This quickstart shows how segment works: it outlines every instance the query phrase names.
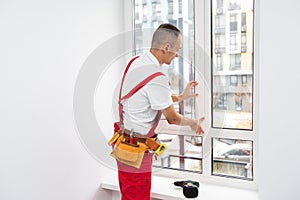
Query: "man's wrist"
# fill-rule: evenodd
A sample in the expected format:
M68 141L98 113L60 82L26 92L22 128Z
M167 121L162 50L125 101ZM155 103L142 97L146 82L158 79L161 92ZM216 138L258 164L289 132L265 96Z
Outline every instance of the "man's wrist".
M179 102L183 100L182 97L182 95L177 95L179 96L174 95L170 96L172 97L173 102Z
M177 102L178 101L178 97L176 95L172 95L171 97L173 102Z

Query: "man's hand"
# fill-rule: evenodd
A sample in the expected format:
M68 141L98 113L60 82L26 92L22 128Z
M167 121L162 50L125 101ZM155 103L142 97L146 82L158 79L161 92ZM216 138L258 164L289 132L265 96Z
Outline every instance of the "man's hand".
M193 124L190 125L191 129L197 133L198 134L204 134L204 130L202 126L203 125L201 125L205 118L203 117L202 116L199 120L195 120Z
M184 90L177 98L178 99L174 98L172 99L176 99L179 102L192 97L197 96L198 96L198 93L192 93L191 89L192 89L199 84L195 81L190 81L192 82L189 82Z

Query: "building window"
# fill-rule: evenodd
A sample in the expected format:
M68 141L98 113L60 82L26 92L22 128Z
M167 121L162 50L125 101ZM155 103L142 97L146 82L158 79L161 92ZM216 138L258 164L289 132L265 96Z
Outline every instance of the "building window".
M238 111L242 111L242 94L240 93L236 93L235 96L235 110Z
M235 87L238 86L238 76L236 75L231 75L230 78L230 85Z
M237 49L237 44L238 46L237 39L237 34L230 34L230 45L229 43L230 47L230 51L238 50Z
M216 20L215 18L216 23L215 28L215 32L216 36L218 34L223 34L224 36L225 32L225 15L216 15Z
M237 14L230 14L230 31L232 32L236 32L237 30L237 26L238 28L237 23L238 25L237 18Z
M233 70L240 70L241 68L241 54L231 54L230 57L230 69Z
M247 33L243 32L241 34L241 52L244 53L247 51L247 47L246 43L247 41L246 34Z
M217 69L218 71L222 71L223 69L223 54L217 54L217 62L216 66L217 64Z
M173 18L174 10L174 5L173 1L168 1L168 10L169 18Z
M225 15L217 15L215 16L216 18L216 28L225 28Z
M222 35L216 35L215 40L216 40L215 43L215 47L219 49L221 48L225 48L225 35L221 34Z
M214 108L219 109L226 110L227 108L227 95L226 93L222 93L220 94L215 94L216 98L216 103L214 107Z
M217 9L223 9L223 0L217 0Z
M220 76L219 75L220 79L221 86L227 86L227 77L225 76Z
M246 87L248 83L247 79L247 75L242 75L242 86L245 87Z
M242 32L246 32L246 27L247 29L246 22L246 14L244 11L241 16L242 17L241 20L241 30Z
M178 14L181 15L182 15L182 6L179 6L179 9ZM182 0L177 0L179 1L178 4L178 5L182 5Z

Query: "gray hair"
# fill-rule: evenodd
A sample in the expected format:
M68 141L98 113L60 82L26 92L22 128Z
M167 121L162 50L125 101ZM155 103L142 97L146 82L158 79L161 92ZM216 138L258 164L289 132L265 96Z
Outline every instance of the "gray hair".
M158 49L160 49L163 44L169 43L171 47L174 47L176 43L178 40L178 38L181 34L180 30L175 26L171 24L161 24L156 30L153 35L152 39L151 48Z

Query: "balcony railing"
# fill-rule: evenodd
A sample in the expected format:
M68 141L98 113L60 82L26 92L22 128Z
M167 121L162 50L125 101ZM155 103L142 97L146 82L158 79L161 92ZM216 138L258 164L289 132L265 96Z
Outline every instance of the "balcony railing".
M153 167L169 169L176 170L191 172L198 173L202 173L202 158L190 156L180 155L165 155L167 156L160 157L160 164L158 164L159 162L154 163L153 166Z

